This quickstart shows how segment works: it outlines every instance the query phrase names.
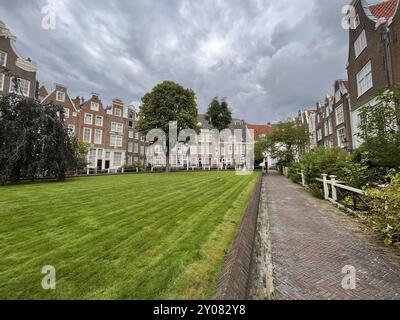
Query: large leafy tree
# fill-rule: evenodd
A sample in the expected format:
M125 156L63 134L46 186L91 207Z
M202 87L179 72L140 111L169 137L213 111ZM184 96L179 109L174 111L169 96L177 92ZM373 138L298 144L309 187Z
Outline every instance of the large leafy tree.
M212 100L208 108L206 115L206 120L211 124L213 128L218 129L216 130L221 131L229 127L232 120L232 113L229 108L228 103L224 99L220 102L217 96Z
M176 122L178 132L184 129L193 129L198 131L198 109L195 92L191 89L188 89L172 81L166 81L155 86L152 91L144 95L142 99L142 106L140 112L140 119L138 124L138 128L141 133L145 135L153 129L161 129L166 133L167 145L169 144L168 138L169 126L169 122ZM169 170L169 151L168 147L166 151L167 157L167 170Z
M19 182L21 178L30 179L34 179L42 177L52 177L61 180L65 179L67 171L76 167L80 156L76 151L77 142L69 135L67 130L64 125L64 113L63 108L54 105L50 105L43 107L38 101L11 94L0 99L0 175L3 183L8 181Z
M304 153L307 145L309 143L310 135L307 126L297 121L281 122L275 127L274 131L267 136L267 150L271 157L278 160L278 164L286 166L294 162L299 155Z
M375 171L373 179L378 180L379 177L385 176L390 169L400 169L400 102L400 86L391 91L387 90L378 92L377 98L380 102L376 107L365 107L361 109L360 116L363 120L359 126L360 132L358 135L364 142L359 149L355 152L354 156L357 161L365 161L373 171Z

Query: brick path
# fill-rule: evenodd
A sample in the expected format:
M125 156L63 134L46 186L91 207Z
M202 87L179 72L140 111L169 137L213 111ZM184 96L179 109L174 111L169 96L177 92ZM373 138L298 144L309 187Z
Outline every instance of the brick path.
M321 300L332 299L400 299L400 261L394 250L385 248L378 239L367 230L362 230L358 221L345 215L342 211L335 208L329 203L315 198L300 186L294 184L284 177L272 172L267 176L267 199L268 215L270 222L270 236L272 244L272 260L274 268L274 299L298 299L302 300L313 299ZM357 273L357 286L355 290L343 290L341 283L345 275L341 273L342 268L347 265L355 266Z

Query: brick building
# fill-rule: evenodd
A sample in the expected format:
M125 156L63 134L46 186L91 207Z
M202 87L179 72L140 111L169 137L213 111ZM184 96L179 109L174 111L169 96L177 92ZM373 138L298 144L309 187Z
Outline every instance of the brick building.
M400 30L399 23L399 0L393 0L384 1L370 6L365 0L354 0L351 4L355 7L356 15L351 23L351 27L349 34L349 45L348 68L349 89L351 106L351 118L353 145L356 149L363 142L357 137L359 124L365 120L360 117L359 109L365 106L374 107L378 102L375 96L378 89L389 88L399 82L400 60L400 43L398 38Z
M13 77L17 77L20 81L19 93L26 97L35 98L37 89L36 76L37 67L36 63L29 58L25 59L19 53L16 48L16 38L10 31L2 21L0 21L0 95L5 95L15 91L13 80ZM5 74L4 68L8 70L12 74L10 75Z

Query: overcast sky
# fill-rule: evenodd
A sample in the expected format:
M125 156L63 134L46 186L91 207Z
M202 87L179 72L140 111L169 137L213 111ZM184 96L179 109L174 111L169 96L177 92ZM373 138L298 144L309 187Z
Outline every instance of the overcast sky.
M295 113L299 108L314 107L316 101L331 93L334 80L346 77L346 69L348 40L347 33L341 26L342 15L341 8L350 0L123 0L53 0L57 15L55 31L42 29L42 9L48 0L0 0L0 17L17 37L17 47L23 56L30 57L38 63L38 80L51 88L55 82L65 84L73 97L78 95L89 97L91 92L99 92L104 103L109 106L112 98L121 97L127 104L133 102L137 105L140 98L156 84L165 80L173 80L196 91L200 111L204 112L212 96L227 97L235 116L251 123L264 123L282 120Z

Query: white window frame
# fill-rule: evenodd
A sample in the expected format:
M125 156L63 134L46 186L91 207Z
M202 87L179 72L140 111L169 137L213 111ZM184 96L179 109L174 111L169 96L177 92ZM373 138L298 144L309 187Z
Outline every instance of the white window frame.
M123 124L121 123L116 122L112 122L111 125L111 131L114 132L122 134L123 132Z
M93 114L87 113L85 113L84 116L84 124L92 125L93 123ZM86 116L90 116L91 117L91 121L89 123L86 118L88 117Z
M56 101L63 102L65 102L65 92L63 91L58 90L57 92L56 90ZM59 94L62 94L62 99L59 98Z
M129 130L128 134L128 138L131 139L135 138L134 137L134 131L130 130Z
M122 152L114 152L113 157L113 165L114 167L117 166L119 167L122 166L123 161L122 160L123 156ZM120 156L119 161L119 163L116 163L116 155L119 155Z
M354 43L355 54L355 58L356 60L367 47L367 41L365 29L364 29L360 34Z
M0 66L5 67L6 67L7 63L7 56L8 56L7 52L5 52L1 50L0 49L0 54L4 54L4 63L0 65Z
M123 143L123 137L119 135L111 135L110 138L110 146L113 147L122 147Z
M90 128L84 127L83 130L83 142L91 143L92 141L92 129ZM86 130L89 130L89 140L85 140L85 136Z
M122 110L119 108L114 108L114 115L118 117L121 117L122 115Z
M3 91L4 89L5 75L5 74L0 73L1 82L0 91Z
M68 108L63 108L64 110L65 117L67 120L70 116L70 109Z
M101 127L103 126L103 122L104 120L103 116L96 115L95 118L95 125ZM100 118L101 120L101 124L98 124L97 120Z
M341 105L336 108L336 125L340 125L340 124L344 123L345 119L344 118L344 109L343 105ZM341 112L338 111L342 110L341 111ZM339 118L340 116L340 120Z
M95 102L92 101L91 104L90 109L93 111L99 111L99 103Z
M370 60L359 72L357 75L357 83L358 97L360 97L372 88L373 88L372 64Z
M30 89L30 83L31 85L30 81L22 78L17 78L21 81L19 82L26 81L27 84L28 82L27 94L22 93L23 96L28 97L29 97ZM10 80L10 85L9 92L12 93L20 94L20 92L15 92L14 88L14 84L13 81L14 77L11 77Z
M99 129L95 129L94 140L94 144L98 144L98 145L102 144L102 141L103 131ZM98 141L96 138L97 138L97 134L100 133L100 137Z
M344 142L345 144L346 135L345 128L341 128L337 130L338 145L341 147L344 147L345 146ZM343 141L341 140L341 136L343 136ZM343 132L343 134L342 134L339 132Z

